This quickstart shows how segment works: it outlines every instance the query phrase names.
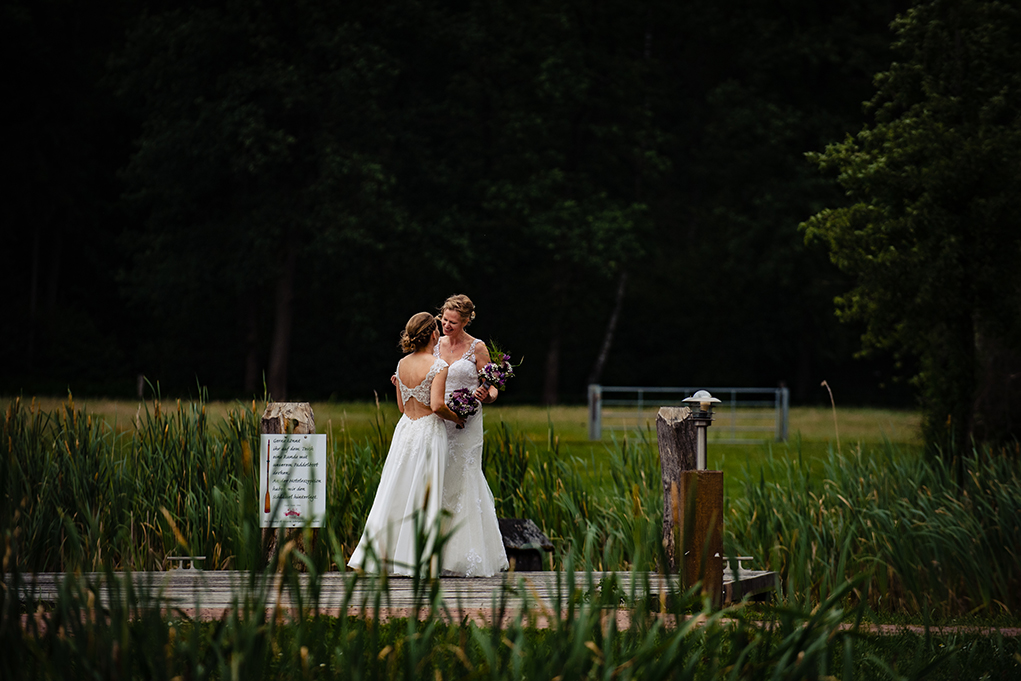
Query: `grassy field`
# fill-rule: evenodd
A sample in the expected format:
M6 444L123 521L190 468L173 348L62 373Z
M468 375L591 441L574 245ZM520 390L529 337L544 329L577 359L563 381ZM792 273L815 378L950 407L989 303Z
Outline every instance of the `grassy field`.
M789 441L751 444L721 444L713 442L725 433L722 425L709 429L708 464L710 468L724 470L728 497L737 493L746 474L758 480L760 473L770 480L768 461L802 458L812 473L819 473L831 449L849 453L859 445L875 445L889 442L906 455L915 455L920 449L919 427L920 417L916 411L863 408L837 408L835 424L833 409L813 407L795 407L790 410ZM524 437L530 447L544 449L557 443L561 455L574 462L582 479L603 488L612 474L611 453L619 442L625 439L656 442L654 411L642 429L607 431L600 442L588 440L587 409L583 406L505 406L498 403L485 409L487 431L497 429L502 422ZM372 402L312 403L318 431L343 441L363 442L377 437L379 428L388 437L400 415L392 399L378 405ZM75 401L78 407L107 421L117 430L130 430L146 408L143 402L89 398ZM214 422L241 405L237 402L211 402L206 404L206 412ZM36 401L43 410L52 412L67 401L60 398L41 398ZM242 406L260 413L265 405L250 402Z
M551 423L564 446L599 447L587 438L587 409L583 406L504 406L498 402L486 408L487 421L505 421L514 428L544 437ZM836 408L836 419L841 443L851 445L857 442L880 443L887 439L896 444L915 445L919 443L919 415L916 411L863 408ZM378 413L392 426L400 414L391 398L378 405L371 402L316 402L312 404L320 430L330 424L337 431L347 431L355 438L371 435ZM833 411L829 408L809 407L793 407L790 411L790 433L793 438L799 434L803 442L836 443L838 433L835 428ZM145 409L145 402L129 400L112 400L101 398L75 398L76 405L90 413L126 427ZM240 405L261 410L263 404L251 402L206 402L206 411L212 417L224 417L227 411ZM66 403L66 397L43 397L39 398L21 398L26 402L34 401L45 411L51 411ZM654 416L645 422L645 428L655 429ZM14 398L0 396L0 403L5 404ZM710 440L716 434L710 429ZM164 404L175 404L166 399Z

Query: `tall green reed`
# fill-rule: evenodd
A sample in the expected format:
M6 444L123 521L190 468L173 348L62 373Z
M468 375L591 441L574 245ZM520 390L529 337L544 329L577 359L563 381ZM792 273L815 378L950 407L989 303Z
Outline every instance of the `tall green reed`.
M732 501L726 529L738 551L766 558L768 567L779 572L785 595L791 602L806 605L824 600L838 585L861 574L864 579L851 596L879 610L912 613L926 611L945 616L977 611L1017 614L1021 608L1021 468L1018 457L1006 452L986 451L972 459L964 487L958 487L951 471L936 461L905 454L889 443L873 450L860 447L844 458L831 451L820 479L814 479L802 461L772 461L766 465L774 482L749 478L743 483L744 493Z
M241 531L243 518L256 517L258 470L253 453L258 451L259 419L256 405L236 405L221 422L210 423L203 401L165 404L158 398L141 405L132 423L110 425L93 419L70 400L57 412L45 413L16 401L8 406L3 425L8 447L0 508L0 527L11 527L13 510L24 504L17 523L33 548L20 554L26 570L97 570L109 556L115 567L142 570L163 569L166 555L204 555L206 569L253 567L265 561L264 551ZM642 437L611 444L612 488L592 489L579 471L596 463L564 453L551 423L545 441L537 445L503 424L487 433L483 456L501 517L526 517L536 521L557 546L552 564L559 567L568 547L581 547L588 533L594 532L604 550L594 557L593 570L626 569L658 538L636 531L635 520L659 520L662 506L655 447ZM330 432L326 524L337 534L344 560L339 563L319 549L312 557L342 570L359 537L373 499L392 430L380 410L374 436L360 442Z
M6 679L129 678L162 679L276 679L345 678L371 680L476 678L503 679L542 678L670 679L682 680L725 679L876 678L916 679L953 660L951 652L932 653L928 637L918 637L886 657L876 657L864 633L843 627L845 593L839 590L812 612L792 608L750 611L737 607L717 611L693 592L671 592L659 613L648 601L625 596L588 572L575 581L575 566L592 563L599 546L591 530L580 550L570 549L550 608L531 601L513 574L494 598L494 611L511 614L483 626L450 610L432 578L423 572L417 578L415 617L389 620L384 617L390 580L353 573L341 588L338 616L322 615L314 564L304 556L313 572L299 575L288 555L297 551L291 542L281 545L265 569L253 570L231 605L216 621L188 619L162 599L153 585L110 570L88 575L67 575L56 598L42 606L17 570L20 545L5 533L5 588L0 591L0 675ZM285 615L271 606L278 590L299 604L296 612ZM520 607L507 607L512 591L525 594ZM986 661L972 657L970 671L981 670ZM999 657L1009 660L1010 647L1001 644ZM433 557L423 554L417 564L427 567ZM331 551L340 550L336 536L330 536ZM546 627L533 627L542 613ZM355 596L359 584L365 597ZM258 531L248 519L249 532Z
M250 449L258 436L258 420L253 412L239 407L221 425L210 427L203 402L180 404L169 411L158 399L142 408L130 428L123 429L92 417L69 399L62 409L49 414L16 400L9 404L4 416L3 431L6 447L0 516L2 527L18 526L28 548L19 555L27 570L98 570L108 559L117 567L159 569L166 554L182 552L207 556L207 567L221 567L235 561L241 519L246 513L240 492L244 484L251 488L254 470L244 468L243 443ZM21 510L16 523L11 510ZM178 537L186 537L183 548Z
M487 433L483 457L500 516L530 518L548 535L556 548L553 557L553 568L563 567L563 557L571 547L580 550L590 532L604 549L587 564L583 555L579 569L608 570L628 570L642 557L643 565L655 569L655 563L649 560L649 547L661 544L661 529L654 532L647 529L662 523L662 492L659 475L658 451L645 433L608 444L611 486L593 488L581 471L601 465L592 460L570 455L562 451L552 422L543 443L535 443L501 423L499 428Z
M258 463L252 458L259 449L260 411L255 403L235 406L222 420L210 422L201 390L199 401L164 403L156 387L156 399L141 404L133 421L116 425L93 417L69 398L59 410L47 412L17 399L9 403L3 415L2 430L4 456L0 458L0 528L18 529L26 547L19 555L23 569L34 571L99 570L108 561L116 567L138 570L165 569L167 555L205 556L204 568L248 568L266 563L261 541L245 535L242 519L257 517ZM354 548L372 500L390 437L384 413L379 410L375 437L364 442L330 438L326 522L334 528L348 554ZM325 551L314 551L316 560L330 561Z
M791 605L813 608L849 580L865 575L849 597L880 610L914 613L927 609L946 615L976 610L1018 613L1021 591L1018 558L1021 553L1021 474L1016 453L979 451L962 489L944 467L887 445L842 457L832 452L820 477L799 459L769 462L769 478L748 476L741 494L730 500L724 538L726 554L755 556L757 565L780 573L782 595ZM20 569L31 571L99 570L105 565L136 570L164 569L166 555L205 555L205 568L255 569L267 564L260 533L246 529L246 519L257 517L258 468L252 459L260 438L258 405L238 405L223 419L211 424L202 402L165 404L158 399L144 404L131 424L110 424L93 418L70 399L60 410L45 412L18 399L4 411L0 463L0 530L18 533ZM501 516L532 518L555 543L549 566L562 570L573 550L575 570L658 569L663 504L656 444L651 434L641 433L608 444L609 484L592 488L580 471L597 464L562 450L552 424L538 443L502 424L486 434L484 461ZM338 546L319 541L308 552L317 570L344 569L371 505L388 445L390 428L380 412L375 436L360 442L330 434L326 522ZM589 554L582 550L590 537L601 550Z

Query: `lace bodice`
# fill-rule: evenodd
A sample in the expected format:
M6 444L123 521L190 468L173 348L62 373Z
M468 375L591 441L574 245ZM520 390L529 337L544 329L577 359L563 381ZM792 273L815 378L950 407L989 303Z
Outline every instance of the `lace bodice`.
M483 341L479 339L474 339L461 357L453 362L450 366L447 377L445 395L448 397L455 390L464 388L475 389L479 384L475 353L477 345ZM439 343L434 346L433 355L439 359Z
M399 370L400 363L396 372L397 381L401 391L402 402L406 403L409 399L413 398L426 407L430 407L431 395L431 387L433 380L438 373L448 366L445 361L437 357L426 376L418 385L413 388L408 388L403 382L400 377Z
M450 421L443 422L447 429L448 447L441 507L449 514L444 523L444 529L449 535L443 550L443 570L451 574L469 577L487 577L509 568L496 514L494 498L482 470L482 456L484 433L483 410L481 404L477 413L467 419L464 427L459 429ZM478 372L475 353L481 340L475 339L461 356L450 363L446 380L447 397L454 390L465 388L473 390L479 386ZM439 344L434 347L434 356L439 357Z

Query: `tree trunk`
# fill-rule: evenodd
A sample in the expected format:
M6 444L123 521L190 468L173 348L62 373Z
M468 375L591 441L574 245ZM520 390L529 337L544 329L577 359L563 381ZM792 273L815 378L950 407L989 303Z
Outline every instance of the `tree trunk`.
M813 354L811 345L807 340L813 336L808 332L798 333L798 340L796 344L798 354L794 387L795 399L800 401L808 400L814 389L819 387L819 379L813 375L812 366L812 360Z
M39 269L40 233L41 227L37 224L33 237L30 290L29 311L29 320L27 336L27 345L26 358L27 368L31 371L34 366L35 337L38 320L38 293L40 276Z
M616 327L618 322L626 287L627 272L622 270L619 279L614 306L607 325L602 346L589 376L588 385L599 384L611 346Z
M977 364L975 323L970 313L961 313L948 321L945 326L935 329L930 339L929 348L921 357L922 365L923 432L927 445L932 453L937 453L952 465L960 491L963 487L966 475L965 460L970 457L974 427L974 411L976 407L976 378Z
M957 457L958 487L963 491L965 480L965 471L964 458L971 458L971 449L973 442L977 395L976 382L977 362L976 339L976 326L973 314L961 314L959 342L957 367L951 366L951 370L956 369L957 387L951 394L967 398L954 401L955 420L959 427L952 433Z
M563 314L566 308L564 304L564 292L566 288L566 275L561 267L554 274L553 286L551 290L552 310L550 332L550 340L547 353L543 397L543 404L548 405L557 404L559 395L559 371L563 324L562 323Z
M545 378L543 394L543 404L548 405L555 405L558 401L559 366L560 362L561 342L562 331L557 318L554 322L547 354L545 372Z
M258 297L254 291L244 295L244 318L243 322L245 330L244 345L245 360L244 387L246 394L253 395L257 389L259 374L258 347Z
M296 262L296 254L292 246L287 246L281 273L277 283L275 314L275 325L270 354L268 377L268 386L272 400L284 402L287 398L287 377L289 358L289 350L293 319L293 303L294 273Z
M62 248L62 231L60 218L64 216L61 210L52 222L52 228L51 237L48 245L51 255L51 260L49 276L46 314L49 319L53 319L55 312L59 292Z

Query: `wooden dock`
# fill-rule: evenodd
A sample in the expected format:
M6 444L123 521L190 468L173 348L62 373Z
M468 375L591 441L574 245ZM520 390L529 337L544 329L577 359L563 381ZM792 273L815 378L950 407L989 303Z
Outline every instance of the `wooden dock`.
M620 595L622 608L641 599L658 599L678 591L678 577L649 573L520 572L506 573L488 578L442 578L438 580L439 597L445 609L453 613L484 614L501 613L505 615L527 611L531 613L550 613L564 610L572 594L593 597L608 586ZM191 617L218 618L238 604L250 603L271 610L281 609L295 614L299 609L299 596L275 575L253 577L250 572L175 569L163 572L140 572L130 574L136 593L148 594L150 601L157 597L162 608ZM399 577L381 578L350 572L331 572L321 575L318 604L320 612L336 615L344 613L389 617L404 617L428 602L428 596L416 596L414 579ZM727 569L724 576L724 603L768 595L775 588L776 576L773 572L742 570L737 578ZM28 579L22 594L38 602L56 601L64 573L42 573ZM101 573L82 575L86 583L97 584L100 604L109 602L111 592ZM307 609L309 575L298 574L300 599Z

